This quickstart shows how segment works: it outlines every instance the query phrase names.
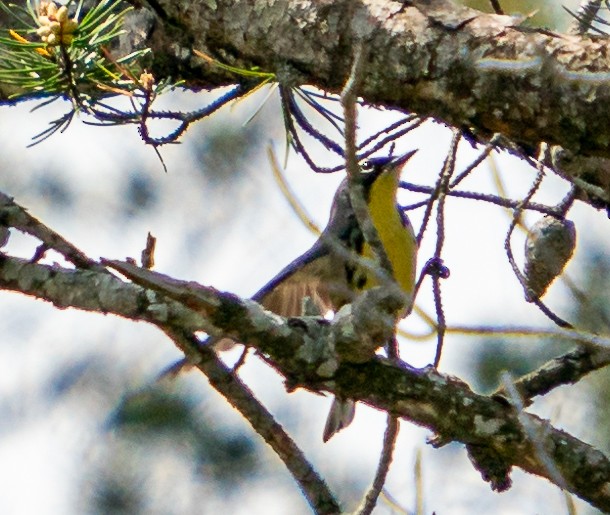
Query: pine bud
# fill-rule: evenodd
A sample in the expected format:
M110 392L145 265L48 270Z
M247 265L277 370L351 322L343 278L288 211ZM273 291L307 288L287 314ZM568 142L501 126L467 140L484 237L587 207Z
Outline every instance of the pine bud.
M78 22L74 19L67 19L65 23L64 22L63 30L64 34L70 34L74 32L78 27Z
M65 5L60 7L57 11L55 16L57 21L62 24L66 22L68 18L68 10L66 6Z

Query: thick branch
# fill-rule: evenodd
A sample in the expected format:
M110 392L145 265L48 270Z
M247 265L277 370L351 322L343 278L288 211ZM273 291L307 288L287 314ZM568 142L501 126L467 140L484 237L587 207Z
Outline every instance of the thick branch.
M278 0L171 1L159 0L133 12L127 24L129 31L116 55L126 55L136 47L151 46L154 57L152 68L156 78L184 79L186 86L197 90L247 80L196 56L195 50L242 69L256 68L275 73L279 82L287 87L309 84L326 91L338 93L348 77L355 41L362 41L367 50L364 79L358 93L368 103L395 108L439 119L459 128L467 128L483 139L497 132L531 150L542 141L560 146L576 156L610 158L610 113L602 107L610 102L610 40L566 34L520 26L520 18L486 13L453 4L450 0L344 0L340 1ZM582 177L580 168L562 170L567 175L601 190L591 197L606 206L610 197L610 167L596 162L587 165L587 177Z
M521 27L516 17L487 14L454 4L447 0L410 1L376 0L319 1L285 0L276 2L231 0L221 2L164 0L160 3L171 22L161 23L151 41L159 66L176 76L188 74L191 85L207 85L238 80L193 58L192 47L207 52L223 61L246 68L256 65L264 70L276 72L280 80L293 84L311 84L338 93L348 77L354 39L365 41L369 55L365 77L359 92L368 102L395 107L444 120L457 127L471 127L486 133L499 132L532 148L540 141L558 144L575 152L610 157L610 113L600 107L610 101L610 42ZM175 24L183 28L184 40L176 33Z
M365 77L359 93L368 102L398 108L444 120L457 127L471 127L483 133L499 132L532 148L542 141L559 145L575 153L610 157L610 113L601 107L610 100L610 42L606 39L595 39L521 27L517 17L489 14L453 4L450 0L407 1L381 0L309 1L298 0L266 1L225 0L221 2L161 0L152 10L160 19L151 32L150 13L144 17L144 9L134 12L129 22L129 30L140 35L136 43L151 45L155 58L153 69L157 77L185 78L188 86L196 88L237 82L239 78L195 56L194 49L208 53L223 62L247 69L256 66L263 70L277 73L279 80L287 85L312 84L326 91L339 92L349 75L354 40L364 41L369 54ZM125 38L121 55L133 50L133 38ZM141 34L149 34L143 42Z
M602 510L610 511L610 462L602 453L533 415L522 413L520 419L514 409L501 402L473 393L463 382L431 370L415 370L404 364L377 357L363 362L335 362L332 367L327 345L319 345L337 338L336 325L303 319L285 320L264 312L256 304L191 283L169 280L167 292L171 296L180 295L199 309L203 306L209 321L207 325L197 313L187 316L189 309L179 307L175 301L163 300L167 296L123 282L105 273L70 270L32 263L0 254L0 288L20 291L49 301L61 306L115 314L136 320L144 320L163 327L186 320L189 330L197 325L192 322L199 319L202 328L227 334L256 346L287 379L290 386L334 392L344 398L355 399L428 428L438 435L437 442L459 441L474 449L488 448L490 454L508 470L512 464L551 480L551 475L535 451L528 436L534 431L538 438L537 443L560 471L567 489ZM161 286L167 277L144 270L142 274ZM339 332L345 334L347 325L344 319ZM528 432L521 425L524 418L528 421Z
M164 298L152 290L145 290L137 285L126 283L105 271L84 271L63 269L57 266L39 265L0 254L0 288L18 291L49 301L59 307L73 307L93 312L111 313L131 319L148 321L163 329L192 362L207 376L212 385L236 407L282 459L303 491L316 513L323 514L341 513L339 507L328 488L305 458L302 452L267 411L254 397L247 387L223 365L211 349L199 348L186 336L197 330L215 331L213 327L195 311L190 310L177 302ZM222 302L218 303L212 294L211 305L222 306Z

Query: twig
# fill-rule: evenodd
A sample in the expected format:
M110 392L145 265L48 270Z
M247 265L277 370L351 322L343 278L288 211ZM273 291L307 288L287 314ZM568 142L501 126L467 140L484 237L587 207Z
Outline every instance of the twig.
M300 220L311 232L317 236L321 234L321 230L313 221L311 217L306 210L288 184L282 172L273 148L270 144L267 148L267 155L277 184L281 192L294 212Z
M583 307L582 309L586 311L589 316L594 315L598 319L601 326L605 328L605 330L610 330L610 314L604 309L606 304L599 304L592 299L590 293L582 290L576 286L571 278L567 274L563 273L561 276L562 283L567 287L571 294Z
M403 126L404 124L412 122L417 123L419 120L417 116L418 115L410 114L403 118L385 127L376 133L367 138L358 145L359 151L371 144L380 137L384 134L390 134L395 130Z
M436 219L437 231L437 238L434 258L438 264L443 262L441 256L444 243L444 231L445 227L444 214L446 195L449 185L449 181L455 168L455 163L459 142L461 138L460 132L456 130L453 136L438 184L437 207L437 215ZM435 306L437 317L437 346L433 364L434 368L438 368L441 358L446 326L446 322L442 302L440 283L443 276L439 274L433 274L432 277Z
M324 118L341 134L343 134L343 130L341 126L343 122L343 118L332 110L322 105L317 99L334 102L341 102L338 96L326 93L323 95L318 94L314 91L310 90L303 86L299 86L295 90L298 95Z
M353 62L349 77L341 93L341 102L344 110L345 130L345 154L351 204L366 241L372 248L380 264L380 268L387 273L389 277L393 277L392 265L389 259L377 232L370 218L364 194L357 154L357 114L356 109L357 89L362 79L362 75L365 58L365 48L361 41L355 43Z
M324 481L318 474L300 449L266 408L256 398L251 390L220 360L209 346L200 346L197 340L172 327L163 327L164 331L179 347L195 349L202 356L196 367L205 374L211 384L251 425L280 458L286 466L301 489L316 514L340 514L341 510L338 503Z
M552 215L558 217L557 207L531 202L524 203L521 201L504 198L497 195L474 192L459 190L449 190L446 194L449 196L487 202L506 208L516 209L522 203L522 210L530 210ZM400 187L409 191L431 195L436 188L430 186L418 185L401 180ZM405 211L415 209L429 203L429 198L424 201L416 204L402 207Z
M244 86L238 85L233 88L202 108L191 112L185 113L177 111L153 111L147 107L144 113L138 110L131 112L126 112L107 107L102 103L87 108L87 113L92 115L100 123L83 122L87 124L94 125L139 124L140 133L145 143L152 145L156 147L175 142L184 134L191 124L209 116L232 101L248 94L250 90ZM179 122L178 127L163 137L153 137L149 135L147 130L142 131L142 124L150 119L159 119L170 120Z
M524 431L528 438L539 461L546 470L553 483L565 490L567 486L564 476L544 447L544 440L546 439L544 434L538 434L539 429L530 423L530 419L523 413L524 405L518 391L515 387L511 377L509 373L505 372L502 375L502 382L504 390L508 393L511 404L516 408L518 420L522 426Z
M43 224L37 219L28 213L27 210L18 204L10 197L0 191L0 216L1 224L8 227L12 227L20 231L31 235L39 239L43 244L45 249L51 249L62 255L69 261L79 268L90 269L105 273L108 273L106 269L98 263L91 259L76 247L50 228Z
M487 144L483 150L464 171L457 175L455 179L450 183L450 188L453 188L459 184L463 180L476 168L484 161L495 148L498 143L503 139L503 136L499 134L495 134Z
M381 455L373 482L363 501L362 505L354 512L358 515L369 515L375 507L379 496L384 486L393 457L393 453L399 430L399 422L398 418L388 413L386 430L384 436L383 446Z
M385 488L381 491L380 497L384 502L392 511L393 514L398 515L412 515L412 512L411 512L401 505L399 503ZM415 515L420 515L419 513Z
M354 46L354 51L352 67L348 78L340 96L341 102L344 112L345 134L345 153L346 167L349 177L355 178L359 173L359 169L357 155L357 114L356 109L357 89L362 79L362 75L365 57L365 52L363 42L356 42Z
M343 169L343 165L330 168L324 167L319 167L307 151L301 140L298 132L294 124L292 113L291 100L291 93L289 88L280 85L279 90L285 129L287 137L289 143L295 150L306 162L311 169L317 173L333 173Z
M343 147L319 131L310 123L305 115L300 108L294 97L294 93L291 89L285 88L286 99L290 115L292 115L300 127L309 135L322 144L325 148L343 158Z
M490 3L495 13L496 14L500 15L504 15L504 12L502 8L501 7L499 0L490 0Z
M534 328L523 326L493 327L489 326L470 326L452 325L447 327L447 331L454 334L471 335L491 335L534 338L549 337L566 339L586 347L610 350L610 337L606 337L580 330L567 330L539 328Z
M357 154L357 114L356 109L357 89L363 77L363 67L366 55L362 41L358 41L355 46L352 68L348 79L341 93L341 101L344 110L345 130L345 152L350 198L354 212L366 240L373 250L383 271L387 273L390 278L394 277L392 265L370 217L364 194ZM386 431L384 437L384 443L376 475L370 490L365 497L364 506L357 511L362 515L367 515L373 510L380 492L385 482L391 461L399 424L398 420L395 416L388 414ZM388 343L388 356L397 358L397 349Z
M424 502L424 486L423 482L422 461L422 451L419 446L416 451L416 455L414 467L415 490L416 506L416 510L415 515L425 515Z
M579 347L572 351L549 361L539 368L513 381L512 385L519 394L523 404L527 406L531 404L533 397L543 395L560 386L575 383L591 372L610 365L610 349L604 348ZM503 385L492 395L503 397L507 397L506 389Z
M365 151L362 150L385 131L381 131L366 140L362 143L358 145L359 155L360 160L364 159L381 149L385 147L388 143L393 142L399 138L415 129L424 123L426 120L422 118L417 118L412 121L407 119L404 123L411 121L410 124L395 132L391 132L388 136L382 138L378 141L370 148Z
M601 7L602 0L582 0L576 13L572 12L564 6L564 9L575 18L568 30L568 33L576 35L585 35L592 27L593 22L596 20L598 11Z

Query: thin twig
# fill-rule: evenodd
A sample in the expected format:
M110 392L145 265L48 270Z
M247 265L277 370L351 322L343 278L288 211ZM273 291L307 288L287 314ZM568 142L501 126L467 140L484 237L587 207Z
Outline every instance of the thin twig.
M577 188L573 184L568 193L561 202L556 205L555 208L561 218L565 217L569 210L572 206L578 194Z
M496 14L500 15L504 15L504 12L502 8L501 7L499 0L490 0L490 3L495 13Z
M416 455L414 467L415 490L416 508L415 515L425 515L424 500L424 490L422 464L422 451L419 446L416 451Z
M549 164L550 169L561 178L567 181L580 190L586 193L592 201L596 200L606 207L610 205L610 192L603 187L592 184L575 174L574 165L571 165L569 170L565 171L559 166L551 161Z
M596 21L598 11L601 7L602 0L582 0L575 14L564 6L564 9L575 18L568 30L568 33L576 35L585 35L592 27L593 22Z
M296 87L293 91L323 118L343 137L343 131L342 127L343 121L342 117L337 114L323 105L305 89L302 87Z
M273 148L270 144L267 149L267 153L274 177L279 188L284 197L288 202L294 212L306 228L307 227L314 235L319 236L322 231L318 225L314 223L311 217L287 183L285 178L282 172Z
M385 134L391 133L401 127L405 124L418 120L417 115L411 114L385 127L376 133L363 140L358 146L359 150L361 150L371 144L380 137Z
M539 434L534 426L530 423L530 419L523 412L524 407L523 402L517 390L509 373L505 372L502 375L502 381L504 390L508 393L510 402L517 409L517 416L520 423L531 444L536 455L539 461L546 470L553 483L565 490L567 486L564 476L544 447L543 443L546 439L544 434Z
M445 207L446 193L449 187L449 181L455 169L455 164L459 142L461 138L460 132L456 130L453 136L443 168L438 186L436 223L437 227L437 238L434 258L438 263L442 263L441 255L445 237L444 234L445 226L444 211ZM442 300L440 284L442 277L439 273L432 276L435 306L437 317L437 346L433 364L434 368L438 368L441 358L446 326L446 321L442 304Z
M309 135L322 144L325 148L343 158L343 148L339 144L316 129L308 120L296 101L293 90L285 87L286 100L290 115L294 118L298 125Z
M531 202L523 203L523 201L508 199L497 195L459 190L449 190L446 194L450 196L461 198L481 201L491 203L505 208L516 209L520 204L522 210L531 210L555 216L560 216L556 206L549 206L542 204ZM434 187L419 185L403 181L400 181L400 187L409 191L430 195L435 191ZM412 210L427 204L430 199L427 199L423 202L403 207L404 211Z
M233 88L202 108L191 112L185 113L177 111L152 111L149 105L144 112L137 109L132 112L119 111L109 108L101 103L86 108L86 112L103 124L119 125L130 124L138 124L140 128L140 133L145 143L158 146L176 142L192 124L209 116L232 101L249 94L251 89L238 85ZM150 119L159 119L170 120L179 122L178 127L163 137L153 137L149 135L147 130L141 131L141 124L146 122ZM96 124L90 122L84 121L88 124Z
M45 249L51 249L59 253L76 266L85 269L92 269L104 273L108 273L106 269L98 263L91 259L76 247L54 231L29 214L27 210L18 204L10 197L0 191L0 219L3 225L14 228L20 231L31 235L39 239L43 244Z
M443 187L444 175L449 159L453 154L453 163L455 160L455 155L456 148L448 151L447 157L435 185L430 194L430 197L427 203L422 222L417 237L418 246L421 246L421 243L429 222L434 204L443 190L446 192L442 196L446 195L447 185ZM452 146L456 146L456 134L455 132L452 141Z
M451 183L449 188L453 188L459 184L463 180L476 168L484 161L495 148L498 142L502 140L503 136L499 134L495 134L487 144L483 150L464 171L457 175L455 179Z
M370 138L358 146L359 152L359 159L361 160L366 158L385 147L388 143L392 143L399 138L415 129L424 123L425 119L421 118L417 118L410 123L410 124L395 132L392 132L387 136L378 141L370 148L365 151L362 150L370 143ZM372 136L375 137L379 136L385 131L382 131Z
M577 348L568 353L553 359L549 361L537 369L513 381L514 388L518 391L524 405L530 405L534 397L543 395L560 386L575 383L591 372L605 367L610 364L610 349L604 348L592 348L587 346ZM492 395L503 397L508 395L503 385Z
M341 101L344 109L345 131L345 154L348 177L351 204L366 241L374 251L382 269L391 277L393 277L392 266L377 232L370 218L364 194L364 189L362 185L357 153L357 114L356 110L357 88L362 79L365 56L365 49L362 42L356 42L354 50L354 57L350 75L341 93Z
M357 114L356 110L357 90L363 78L363 68L366 55L363 43L359 41L355 44L352 68L349 77L341 93L341 101L344 109L345 131L345 153L351 203L355 214L366 240L373 250L382 268L390 277L394 277L391 263L370 217L364 194L357 154ZM374 507L380 492L385 482L391 461L399 426L398 418L388 413L387 424L382 452L373 485L365 497L364 505L358 512L362 515L368 515ZM397 354L396 348L390 343L388 347L388 354Z
M399 515L412 515L412 512L411 512L401 505L399 503L385 488L381 491L380 497L388 507L392 510L392 514Z
M340 95L342 105L344 112L345 134L345 152L346 168L349 176L357 177L360 171L358 166L357 149L357 115L356 108L357 90L362 79L365 56L364 44L358 40L354 46L354 52L352 66L350 74Z
M354 512L358 515L369 515L375 507L380 493L384 486L393 457L393 453L399 430L399 419L388 413L386 430L384 436L383 446L381 455L373 482L364 499L362 505Z
M289 88L280 85L279 90L284 124L288 142L295 150L306 162L311 169L317 173L333 173L343 169L343 165L330 168L324 167L319 167L307 151L301 140L298 132L295 126L291 110L291 93Z
M474 325L452 325L447 327L447 332L454 334L486 336L487 335L509 336L519 338L534 338L549 337L565 339L587 347L610 350L610 337L606 337L596 334L580 330L574 330L535 328L524 326L517 326L495 327L482 325L478 326Z
M589 316L594 315L604 327L606 331L610 331L610 317L608 312L604 309L607 305L594 302L589 292L586 292L577 287L571 278L564 272L561 276L562 283L567 287L571 294L582 306Z

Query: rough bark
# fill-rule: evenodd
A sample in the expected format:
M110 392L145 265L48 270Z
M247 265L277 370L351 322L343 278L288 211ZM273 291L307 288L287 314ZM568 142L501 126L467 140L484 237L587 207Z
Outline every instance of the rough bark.
M219 2L158 2L157 15L163 18L151 33L150 43L155 52L155 68L158 73L187 78L187 83L195 88L235 82L236 78L221 73L193 56L192 49L199 49L225 62L244 68L256 67L276 73L282 83L295 85L310 84L331 92L338 92L348 78L355 41L365 41L368 57L359 94L369 103L413 112L471 130L482 139L499 132L530 150L543 141L560 146L579 158L557 163L565 175L581 178L600 189L587 199L597 206L610 200L610 168L605 162L610 155L610 119L603 107L610 99L610 44L607 40L563 34L521 26L520 18L489 14L458 6L447 0L432 0L415 2L384 0L249 2L235 0ZM586 156L597 156L604 159L590 160Z
M157 78L184 79L188 88L207 88L244 80L199 59L192 50L202 51L225 63L247 69L254 67L277 74L279 82L290 85L310 84L330 92L338 92L349 74L355 41L364 41L369 56L359 94L368 102L436 118L457 127L472 130L482 139L499 132L531 150L541 141L560 146L577 156L610 157L610 116L604 107L610 99L610 43L607 39L557 33L523 26L519 17L489 14L453 4L450 0L395 1L391 0L280 0L158 1L143 3L130 15L121 53L130 51L135 46L150 46L155 54L151 66ZM564 170L570 176L587 173L587 181L600 187L607 203L609 195L610 167L598 162L593 167L581 162Z
M125 282L105 272L94 270L81 271L34 263L0 254L0 288L17 291L51 302L57 306L110 313L136 321L147 321L168 332L201 329L251 342L286 379L288 387L330 392L345 398L358 400L427 428L436 433L434 444L438 446L454 441L466 444L472 461L495 489L504 490L510 485L509 472L513 465L548 479L604 511L610 511L610 460L599 451L538 417L519 411L499 397L492 398L478 395L459 379L441 374L432 369L416 370L405 364L377 357L362 363L351 362L349 356L341 358L329 353L337 339L353 337L357 330L344 320L331 324L312 319L283 319L263 311L258 305L195 283L178 281L125 263L109 262L136 281L153 289ZM208 359L192 346L183 346L194 366Z
M605 39L574 36L524 27L516 17L487 14L442 0L403 2L389 0L321 1L286 0L281 2L228 0L221 2L160 2L157 12L166 18L158 22L150 40L155 53L155 64L160 72L187 77L192 86L208 86L236 81L194 57L191 49L199 49L233 65L248 68L254 66L277 73L280 81L291 84L311 84L327 91L338 92L349 74L354 40L366 42L369 57L360 94L367 102L431 116L455 126L473 128L483 134L499 132L531 148L541 141L560 145L577 154L610 157L609 116L603 108L610 96L610 43Z

